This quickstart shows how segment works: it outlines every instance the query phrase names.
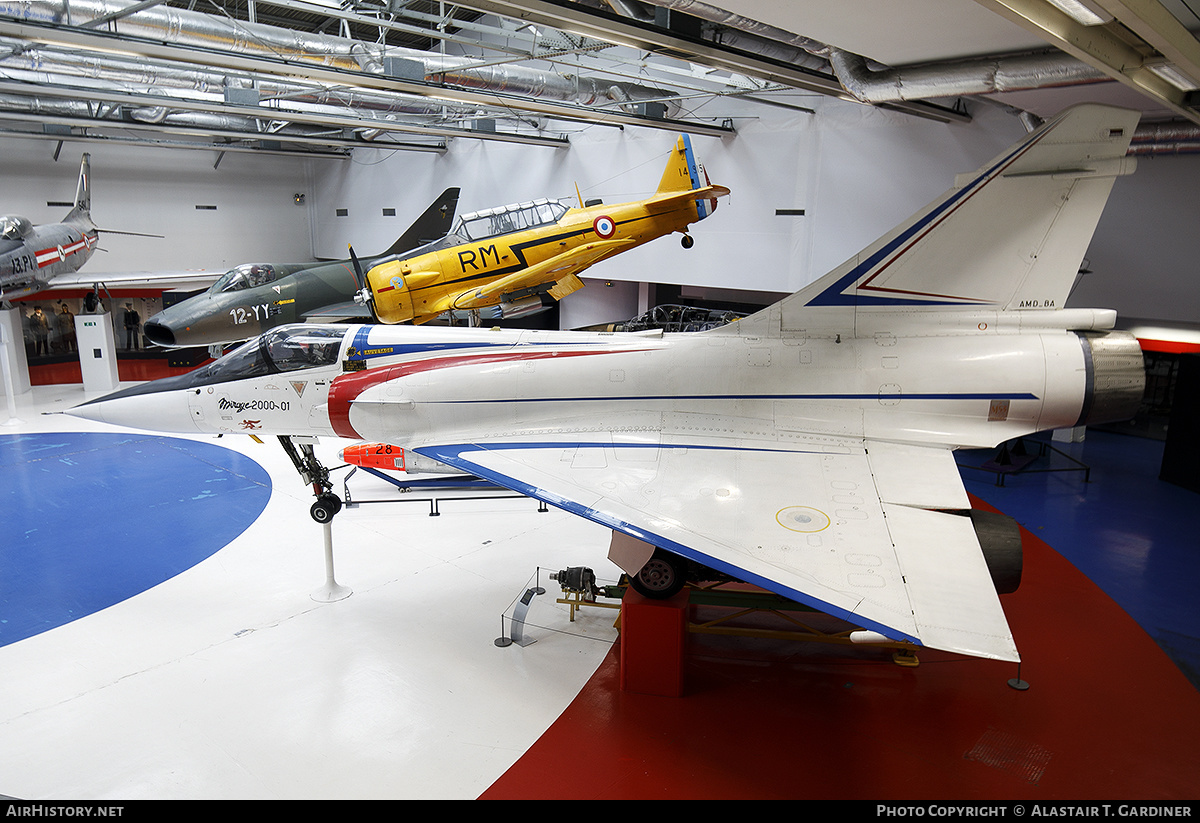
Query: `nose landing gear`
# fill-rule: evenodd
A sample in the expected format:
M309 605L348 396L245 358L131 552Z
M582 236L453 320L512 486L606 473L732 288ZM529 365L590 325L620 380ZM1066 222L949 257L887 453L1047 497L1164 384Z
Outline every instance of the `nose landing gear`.
M324 586L311 594L312 599L321 602L331 602L343 599L351 595L353 590L337 583L334 576L331 520L342 508L342 500L331 491L329 472L316 457L311 442L294 443L290 436L282 435L278 440L304 482L312 485L316 500L310 508L310 514L314 521L323 525L325 550L326 580Z

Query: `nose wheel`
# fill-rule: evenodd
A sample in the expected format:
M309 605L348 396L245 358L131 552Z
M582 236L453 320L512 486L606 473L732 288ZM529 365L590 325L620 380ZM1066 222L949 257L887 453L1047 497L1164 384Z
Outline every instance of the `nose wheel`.
M304 482L312 486L316 500L310 508L310 514L314 521L321 524L329 523L342 507L342 500L331 491L332 487L328 470L316 457L311 443L302 442L297 445L290 436L279 436L278 440Z
M319 524L329 523L342 507L342 501L336 494L326 492L318 495L317 499L310 508L310 517Z

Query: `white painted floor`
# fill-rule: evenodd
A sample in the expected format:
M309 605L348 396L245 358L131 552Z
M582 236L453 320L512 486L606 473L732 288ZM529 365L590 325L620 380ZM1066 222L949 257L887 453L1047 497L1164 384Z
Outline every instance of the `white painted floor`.
M599 665L616 636L613 611L586 608L572 621L549 572L569 566L590 566L604 583L619 574L606 557L610 532L557 509L541 514L531 499L442 502L440 517L430 517L425 503L374 504L345 510L333 520L336 580L354 593L339 602L319 603L310 596L325 584L324 531L307 514L313 498L274 439L260 444L240 434L216 442L250 455L270 473L274 484L269 505L250 529L206 561L140 595L51 631L0 648L0 795L31 800L382 798L476 798L519 757L560 714ZM18 398L17 422L11 421L0 397L0 437L12 432L118 430L64 415L45 415L91 399L77 386L36 387ZM526 646L496 647L517 599L536 581L546 588L529 610ZM349 482L354 499L397 496L390 485L359 472ZM317 454L331 467L344 440L320 443Z

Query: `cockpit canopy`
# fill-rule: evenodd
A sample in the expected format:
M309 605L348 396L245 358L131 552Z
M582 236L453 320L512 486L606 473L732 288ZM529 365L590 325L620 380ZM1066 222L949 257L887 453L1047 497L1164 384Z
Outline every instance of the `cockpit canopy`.
M342 342L347 330L343 327L291 325L283 326L266 333L191 374L197 375L197 385L218 383L250 377L287 372L333 364L337 362Z
M453 233L467 240L477 240L555 223L568 211L569 207L558 201L546 199L539 199L533 201L492 208L462 215Z
M227 272L218 279L210 289L210 293L215 294L238 291L266 284L275 281L277 274L274 266L267 264L242 264Z
M19 240L25 237L33 228L31 221L24 217L15 215L0 216L0 237L9 240Z
M157 393L170 390L197 389L202 386L213 386L245 378L292 372L303 369L336 364L348 327L307 325L300 324L279 327L254 339L215 361L185 374L166 377L132 386L101 399L103 400Z

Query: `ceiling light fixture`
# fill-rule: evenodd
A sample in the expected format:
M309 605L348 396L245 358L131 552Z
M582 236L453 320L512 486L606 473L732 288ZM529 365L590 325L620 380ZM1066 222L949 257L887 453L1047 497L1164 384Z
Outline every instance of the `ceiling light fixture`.
M1101 25L1111 22L1114 18L1097 3L1092 0L1048 0L1048 2L1082 25L1089 26Z

